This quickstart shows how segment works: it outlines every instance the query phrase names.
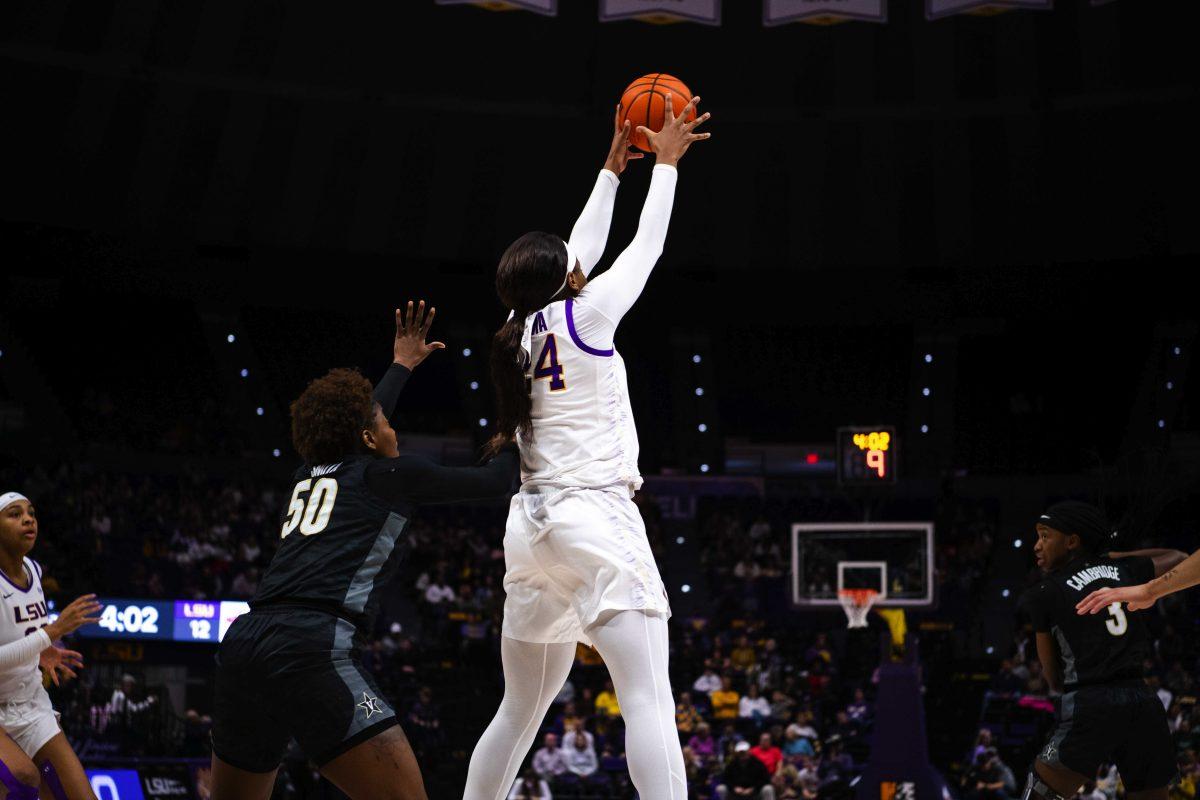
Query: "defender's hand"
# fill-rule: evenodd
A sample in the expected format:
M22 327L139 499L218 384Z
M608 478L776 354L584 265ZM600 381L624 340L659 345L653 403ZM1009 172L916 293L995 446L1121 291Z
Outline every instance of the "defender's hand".
M400 309L395 310L396 329L394 342L393 357L394 362L413 370L434 351L446 348L441 341L425 342L430 327L435 317L436 309L431 307L427 316L425 312L425 301L421 299L414 313L414 303L410 299L404 312Z
M56 620L44 627L52 642L57 640L85 625L98 622L100 618L98 615L101 610L101 604L95 600L95 594L88 594L78 598L64 608Z
M625 169L628 161L643 158L644 154L633 149L629 143L629 137L632 130L632 124L629 120L621 121L622 107L618 102L614 119L614 131L611 146L604 167L619 176Z
M693 142L710 138L710 133L693 133L694 129L712 116L708 113L700 115L690 122L686 121L690 111L694 111L700 100L699 96L693 97L678 118L674 114L671 94L667 93L664 112L665 118L662 130L656 133L643 126L638 126L638 130L647 137L651 148L656 155L656 163L676 166Z
M1076 605L1077 614L1081 615L1098 613L1114 603L1125 602L1130 611L1141 610L1153 606L1156 600L1148 584L1143 584L1135 586L1099 589L1093 592Z
M78 676L74 670L83 668L83 659L80 653L55 646L51 646L39 654L39 668L49 674L51 680L55 686L60 686L60 672L64 681Z

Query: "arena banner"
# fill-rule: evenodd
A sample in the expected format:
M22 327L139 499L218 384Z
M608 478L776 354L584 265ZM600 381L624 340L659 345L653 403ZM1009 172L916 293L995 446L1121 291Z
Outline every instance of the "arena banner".
M196 794L193 790L193 779L190 768L185 764L157 764L142 766L139 770L145 800L195 800Z
M557 16L558 0L435 0L438 5L472 5L492 11L503 11L526 10L548 16Z
M772 26L795 22L818 25L827 25L854 20L887 23L887 0L764 0L763 9L763 25Z
M658 24L681 22L695 22L710 25L721 25L721 0L600 0L599 19L604 22L632 19Z
M1048 10L1053 9L1053 0L926 0L926 18L932 20L959 14L992 15L1015 9Z
M87 769L85 772L92 790L98 800L145 800L137 770L131 769Z

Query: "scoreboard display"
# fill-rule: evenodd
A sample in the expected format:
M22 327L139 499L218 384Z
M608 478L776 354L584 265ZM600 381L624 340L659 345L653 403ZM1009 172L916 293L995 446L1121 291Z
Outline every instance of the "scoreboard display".
M216 643L222 640L232 621L249 610L249 604L243 601L214 601L154 600L99 598L102 608L98 623L80 628L77 634L84 638Z
M851 486L866 486L895 483L897 476L897 458L898 440L893 427L885 426L870 427L844 427L837 430L837 477L839 484Z

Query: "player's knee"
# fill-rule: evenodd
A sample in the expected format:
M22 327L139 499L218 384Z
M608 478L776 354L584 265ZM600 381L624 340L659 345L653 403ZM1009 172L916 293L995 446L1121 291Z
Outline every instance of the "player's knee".
M9 798L36 798L41 780L41 775L37 767L29 760L6 766L19 786L9 787Z

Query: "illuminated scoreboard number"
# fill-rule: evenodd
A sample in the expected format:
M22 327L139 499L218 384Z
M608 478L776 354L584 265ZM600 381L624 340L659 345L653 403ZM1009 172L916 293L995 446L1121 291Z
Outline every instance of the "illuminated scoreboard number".
M79 632L83 635L99 638L128 639L152 639L171 640L173 632L171 624L171 603L159 601L104 599L99 621L93 626L87 626Z
M898 442L894 428L885 426L870 427L846 427L838 429L837 442L837 475L839 484L865 486L896 482L897 477L897 460Z
M216 601L150 600L102 598L100 619L96 624L84 626L79 631L79 635L86 638L133 640L157 640L182 642L217 643L223 638L229 627L237 617L249 611L249 604L244 601Z
M219 603L206 601L174 601L174 616L173 639L178 641L217 642L219 619Z

